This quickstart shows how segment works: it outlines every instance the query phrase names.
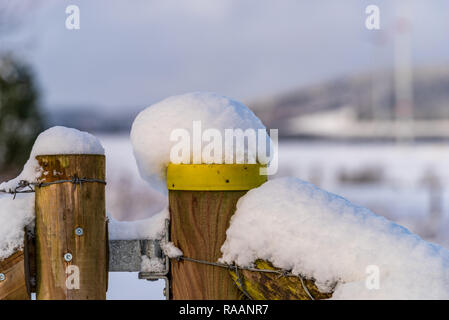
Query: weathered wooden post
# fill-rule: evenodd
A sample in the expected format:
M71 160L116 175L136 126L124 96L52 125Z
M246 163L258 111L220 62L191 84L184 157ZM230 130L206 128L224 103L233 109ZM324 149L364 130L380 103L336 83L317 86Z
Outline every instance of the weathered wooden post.
M216 262L221 256L220 249L226 238L226 231L229 225L231 217L234 213L238 199L251 189L259 186L266 181L266 176L259 175L260 164L211 164L190 165L182 164L178 165L170 164L167 170L167 186L169 190L169 198L171 225L170 229L171 241L183 251L185 257L207 261ZM171 269L171 299L183 299L204 300L215 299L242 299L242 294L230 276L228 270L219 267L182 260L178 261L172 260Z
M6 259L0 261L0 300L29 300L30 298L29 265L27 249L27 242L25 236L24 248L17 251Z
M107 249L107 224L105 212L105 175L105 157L101 155L43 155L36 157L43 170L41 185L36 187L36 198L35 202L36 216L36 259L37 277L36 292L38 300L51 299L67 300L90 299L106 299L108 270Z

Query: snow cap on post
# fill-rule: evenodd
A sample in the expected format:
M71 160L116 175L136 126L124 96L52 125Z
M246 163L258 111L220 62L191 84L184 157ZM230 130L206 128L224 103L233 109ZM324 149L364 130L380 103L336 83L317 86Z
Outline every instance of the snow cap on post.
M192 138L194 134L194 123L200 123L201 130L213 129L224 137L226 129L240 129L244 131L248 129L259 130L266 130L265 126L250 109L240 102L214 93L194 92L168 98L145 109L137 116L132 126L131 138L137 163L142 176L154 189L167 194L166 175L167 168L170 162L171 149L178 141L171 141L172 132L178 129L185 130ZM194 158L194 151L192 147L186 157L190 159L192 164L217 164L226 163L225 155L234 152L233 148L226 153L224 142L222 155L219 159L202 154L200 160ZM254 163L267 164L263 159L259 159L257 153L246 147L243 157L250 160L245 163ZM270 141L268 135L264 131L263 139ZM203 141L203 147L208 143ZM241 155L233 154L237 157Z
M104 155L104 149L98 138L86 132L80 131L76 129L59 126L55 126L44 131L37 137L30 154L30 156L23 169L20 175L14 179L0 184L0 190L13 190L18 186L20 181L36 182L42 173L41 169L36 159L36 156L43 155L81 154L87 154Z

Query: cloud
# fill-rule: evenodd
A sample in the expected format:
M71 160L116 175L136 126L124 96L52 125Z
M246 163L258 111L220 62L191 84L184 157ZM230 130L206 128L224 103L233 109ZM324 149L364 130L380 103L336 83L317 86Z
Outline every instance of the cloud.
M382 48L372 45L372 35L364 28L365 6L377 2L381 10L381 26L391 26L393 6L380 1L323 1L318 4L308 1L286 0L281 1L253 0L212 1L202 0L177 1L173 0L155 1L140 1L130 3L123 1L73 1L81 9L81 30L69 31L64 28L64 3L52 2L32 18L26 27L38 46L27 54L37 69L45 95L45 103L50 106L92 104L116 109L126 106L145 106L170 95L199 90L215 91L240 99L261 96L338 76L390 65L393 60L391 39ZM442 18L432 22L432 17L449 8L444 2L435 1L415 13L414 32L420 38L414 38L414 54L419 61L444 60L447 55L447 33L449 21ZM420 44L433 43L432 51ZM431 29L436 24L439 30Z

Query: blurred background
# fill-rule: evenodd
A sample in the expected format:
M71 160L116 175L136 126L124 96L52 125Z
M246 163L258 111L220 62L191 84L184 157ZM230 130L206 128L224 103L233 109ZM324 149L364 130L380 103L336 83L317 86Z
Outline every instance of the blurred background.
M166 199L151 191L138 175L129 138L131 124L138 112L151 104L169 96L194 91L214 91L245 102L263 121L268 128L280 129L279 176L294 175L347 198L407 227L425 239L449 247L449 20L449 2L442 0L420 1L368 1L358 0L336 1L260 0L112 1L0 0L0 181L15 177L21 170L37 134L52 125L65 125L94 133L101 139L108 157L107 210L118 220L132 220L150 216L164 205ZM109 298L162 298L162 284L139 281L135 274L113 274L110 283ZM76 4L80 11L80 30L66 29L66 6ZM380 12L380 30L369 30L365 25L368 5L378 5Z

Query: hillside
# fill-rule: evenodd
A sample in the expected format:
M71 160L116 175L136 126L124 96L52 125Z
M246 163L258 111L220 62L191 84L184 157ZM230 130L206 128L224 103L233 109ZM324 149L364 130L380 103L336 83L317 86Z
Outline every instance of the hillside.
M352 119L354 123L362 123L375 122L379 127L394 121L394 110L395 102L393 71L379 71L377 72L339 78L331 81L256 100L248 104L269 128L280 128L280 135L285 136L297 135L302 129L297 127L305 122L293 121L299 119L313 117L316 122L324 126L328 122L334 122L335 125ZM429 68L421 68L414 70L413 88L414 92L414 119L421 123L424 132L431 122L449 120L449 66ZM348 127L352 126L348 121Z

